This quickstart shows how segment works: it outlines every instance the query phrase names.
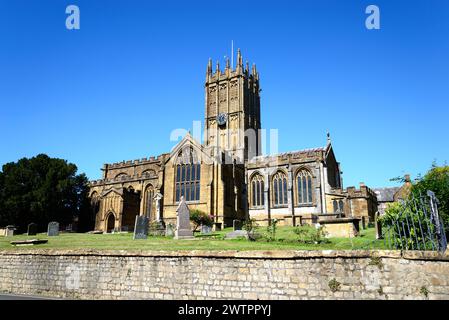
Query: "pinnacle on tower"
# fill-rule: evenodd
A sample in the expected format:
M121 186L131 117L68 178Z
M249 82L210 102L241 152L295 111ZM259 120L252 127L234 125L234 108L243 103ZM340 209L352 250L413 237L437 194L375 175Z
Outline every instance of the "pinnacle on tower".
M219 73L220 71L220 67L219 62L217 59L216 66L216 72Z

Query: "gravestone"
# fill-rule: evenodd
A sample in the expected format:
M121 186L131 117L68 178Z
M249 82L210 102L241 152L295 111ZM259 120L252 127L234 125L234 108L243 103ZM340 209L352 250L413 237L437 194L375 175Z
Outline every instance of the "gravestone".
M242 230L242 228L243 224L241 220L236 220L238 219L234 220L233 221L233 229L234 231L241 230Z
M212 234L212 227L205 225L201 225L201 234L205 235L209 235Z
M221 231L222 229L222 223L216 222L215 224L214 222L214 227L215 231Z
M59 223L57 222L50 222L48 225L47 235L50 236L59 236Z
M6 226L6 232L5 236L8 237L12 237L14 234L14 230L16 229L15 226L11 225L7 225L9 226Z
M235 239L244 237L244 238L248 239L248 232L244 230L237 230L230 232L225 235L225 239Z
M184 199L184 197L181 197L181 200L179 205L176 211L177 213L177 225L175 233L175 239L194 239L190 224L190 211Z
M382 226L380 220L379 222L379 218L380 216L378 210L375 214L375 225L376 235L376 239L383 239L382 232Z
M148 230L149 218L145 216L136 216L134 232L133 240L139 239L147 239L148 234Z
M32 235L36 235L37 233L37 224L33 223L30 223L28 226L27 230L27 234L28 236Z
M166 226L165 232L165 236L168 237L173 237L175 232L175 226L173 224L169 223Z

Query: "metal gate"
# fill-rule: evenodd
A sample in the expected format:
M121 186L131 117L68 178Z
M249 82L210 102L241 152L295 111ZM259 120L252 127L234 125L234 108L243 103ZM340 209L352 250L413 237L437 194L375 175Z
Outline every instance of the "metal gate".
M407 200L401 200L399 206L399 211L394 214L386 214L381 218L382 234L386 246L390 249L413 250L430 250L444 252L447 248L447 242L443 222L438 211L438 200L432 191L427 191L427 195L420 195L417 197L412 194Z

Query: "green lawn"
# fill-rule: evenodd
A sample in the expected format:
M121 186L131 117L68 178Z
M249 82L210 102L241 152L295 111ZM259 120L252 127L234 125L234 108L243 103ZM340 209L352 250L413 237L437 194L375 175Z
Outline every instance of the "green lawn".
M329 239L329 243L313 244L302 244L297 241L297 236L293 231L295 227L279 227L276 235L277 241L268 242L263 239L255 241L249 241L244 239L224 240L224 234L232 231L232 228L228 228L222 231L214 233L212 236L204 236L196 235L195 240L175 240L171 238L159 237L149 237L145 240L133 240L133 233L113 234L88 234L62 233L56 237L49 237L45 234L39 234L35 236L18 235L13 237L0 237L0 250L11 249L30 249L34 248L63 249L78 249L85 248L94 249L139 250L330 250L384 249L384 244L383 240L375 240L375 232L374 228L362 230L361 236L352 239L344 238L333 238ZM25 239L48 239L48 243L34 246L14 246L9 243L13 240L23 240ZM259 232L265 234L265 228L260 227Z

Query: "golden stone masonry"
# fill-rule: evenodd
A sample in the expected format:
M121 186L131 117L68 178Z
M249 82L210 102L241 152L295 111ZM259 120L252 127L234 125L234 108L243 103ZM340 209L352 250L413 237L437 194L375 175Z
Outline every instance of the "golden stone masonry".
M146 215L150 220L165 223L176 223L176 209L182 196L191 209L199 209L212 216L217 226L231 226L234 219L256 218L260 225L265 225L273 218L279 219L281 225L296 225L316 222L320 219L345 218L359 218L366 222L373 222L377 206L376 194L361 182L359 190L353 187L343 188L342 173L334 152L329 134L326 145L322 147L266 156L261 155L261 117L259 75L255 64L250 68L247 61L245 66L239 49L235 69L230 68L229 58L223 72L218 64L214 72L211 59L207 66L205 89L205 143L201 144L188 133L170 152L154 157L103 165L103 179L91 182L90 196L95 213L95 229L104 232L133 230L136 215Z

